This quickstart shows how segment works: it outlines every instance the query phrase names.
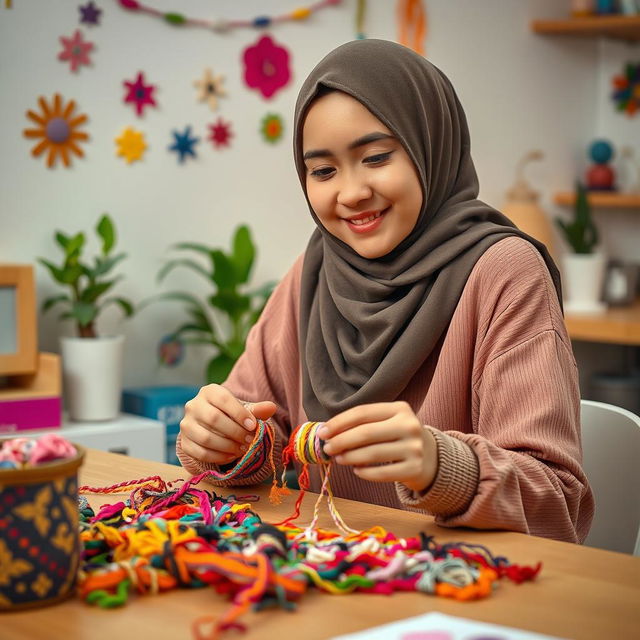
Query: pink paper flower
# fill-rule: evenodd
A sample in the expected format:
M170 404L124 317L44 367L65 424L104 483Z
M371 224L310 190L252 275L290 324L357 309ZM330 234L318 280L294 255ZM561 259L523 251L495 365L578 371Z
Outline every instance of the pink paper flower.
M156 87L153 85L146 85L144 81L144 76L143 72L139 72L134 83L126 80L123 84L127 87L128 92L124 99L124 103L134 103L137 115L142 116L145 105L157 106L152 94Z
M265 98L269 99L281 88L288 84L291 76L289 66L289 54L286 48L279 46L268 36L262 36L256 44L245 49L243 56L245 67L244 78L247 85L251 88L259 90Z
M71 72L76 72L80 65L89 65L91 62L89 57L89 53L94 47L93 43L89 42L83 40L80 30L76 30L74 34L70 39L63 36L59 38L64 48L62 52L58 54L58 59L62 61L70 61Z

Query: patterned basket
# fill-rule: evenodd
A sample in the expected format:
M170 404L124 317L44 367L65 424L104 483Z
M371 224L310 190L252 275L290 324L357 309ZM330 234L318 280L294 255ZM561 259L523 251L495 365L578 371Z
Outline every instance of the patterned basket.
M54 604L74 593L80 554L78 527L79 518L78 513L77 473L85 454L84 448L74 444L77 451L76 457L46 463L26 469L0 469L0 612Z

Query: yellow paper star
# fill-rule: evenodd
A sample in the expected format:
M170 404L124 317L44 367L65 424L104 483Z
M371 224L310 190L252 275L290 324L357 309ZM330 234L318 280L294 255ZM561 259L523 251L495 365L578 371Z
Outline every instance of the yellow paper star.
M212 110L216 110L218 105L216 100L220 97L227 95L222 85L225 76L219 75L213 76L211 69L206 69L201 80L197 80L193 83L199 90L198 99L201 101L207 101Z
M147 148L144 138L144 134L136 130L131 127L127 127L115 141L118 144L117 155L124 157L129 164L140 159Z

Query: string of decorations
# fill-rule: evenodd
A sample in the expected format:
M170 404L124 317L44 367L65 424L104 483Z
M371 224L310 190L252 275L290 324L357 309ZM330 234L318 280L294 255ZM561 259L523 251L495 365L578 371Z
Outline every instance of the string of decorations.
M494 556L486 547L459 542L439 544L430 536L399 538L378 525L361 532L346 526L333 506L332 514L341 534L316 527L320 500L326 495L331 509L332 497L329 480L331 461L324 453L317 432L322 423L309 422L297 427L283 453L283 467L293 460L303 466L300 475L301 492L291 516L279 524L265 523L250 505L258 496L222 496L197 485L209 476L224 481L253 474L267 462L274 471L270 500L277 504L288 491L283 473L281 484L277 481L273 456L275 433L270 423L259 421L252 445L232 469L226 472L207 471L177 485L152 476L105 487L80 487L80 493L129 493L127 500L102 506L96 515L83 495L80 499L80 522L82 551L78 593L87 603L107 608L125 605L132 594L147 595L174 589L211 586L217 593L228 596L232 604L217 620L204 615L193 622L193 636L198 640L214 640L229 629L245 630L239 618L251 608L258 610L273 606L293 610L309 587L337 595L358 592L388 594L400 591L417 591L465 601L490 596L496 582L503 577L517 583L534 579L541 569L540 563L533 567L511 564L506 557ZM319 464L323 481L311 524L303 529L295 523L308 482L308 464Z
M144 13L161 18L168 23L175 26L194 26L206 28L219 33L223 33L235 28L267 28L279 23L294 21L298 22L308 19L315 13L323 9L341 4L342 0L321 0L305 7L299 7L287 13L275 16L262 15L249 20L238 19L232 20L219 19L211 20L191 18L177 12L164 12L143 4L137 0L118 0L121 7L126 10Z

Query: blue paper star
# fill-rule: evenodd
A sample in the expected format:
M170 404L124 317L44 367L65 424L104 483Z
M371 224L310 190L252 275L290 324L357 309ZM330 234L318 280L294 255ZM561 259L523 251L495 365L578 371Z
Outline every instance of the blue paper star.
M169 151L176 151L179 155L179 162L183 163L185 161L187 154L194 158L197 157L193 148L195 144L199 142L200 139L196 137L191 137L191 126L186 126L185 130L182 134L175 130L172 133L176 141L169 147Z
M90 0L85 6L78 6L81 14L80 22L87 24L98 25L100 16L102 12L102 10L95 6L94 2Z

